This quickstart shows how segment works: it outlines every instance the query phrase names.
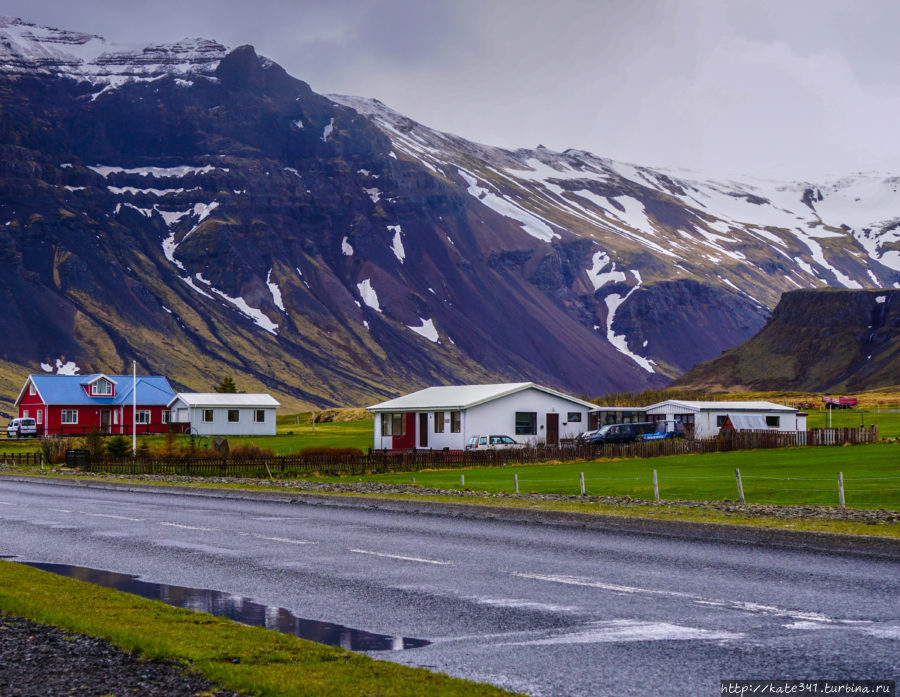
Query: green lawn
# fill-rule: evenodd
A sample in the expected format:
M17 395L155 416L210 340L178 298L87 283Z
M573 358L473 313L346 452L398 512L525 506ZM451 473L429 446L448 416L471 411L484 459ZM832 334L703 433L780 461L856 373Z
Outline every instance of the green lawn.
M752 503L838 505L837 474L843 472L847 507L900 510L900 444L874 444L859 446L794 448L638 459L462 469L364 477L366 481L410 483L414 476L417 486L459 489L461 476L465 476L465 489L490 492L513 492L514 474L518 475L520 493L576 494L580 492L579 475L584 471L586 492L590 495L628 496L649 500L653 499L652 470L657 470L661 499L704 500L738 500L735 469L740 468L746 501Z
M894 409L889 411L869 410L860 411L835 409L831 414L830 427L858 427L862 424L867 426L877 425L879 429L880 438L900 437L900 410ZM808 412L807 428L821 428L829 426L829 413L825 410L812 410Z

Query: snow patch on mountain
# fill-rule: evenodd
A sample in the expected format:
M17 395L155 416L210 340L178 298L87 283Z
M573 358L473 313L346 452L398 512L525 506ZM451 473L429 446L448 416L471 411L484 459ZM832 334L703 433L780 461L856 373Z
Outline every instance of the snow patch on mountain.
M371 283L371 279L367 278L357 284L358 291L364 304L374 310L380 313L382 311L378 299L376 292Z
M206 174L217 169L223 172L229 172L229 168L222 168L209 164L200 167L185 165L170 167L146 167L128 168L117 166L95 165L86 167L106 178L113 174L133 174L141 176L151 176L157 178L178 178L193 174Z
M363 191L368 194L373 203L377 204L381 197L381 191L377 188L373 187L371 188L363 188Z
M387 230L395 232L392 240L391 249L398 260L402 263L404 263L405 257L405 251L402 240L401 235L402 230L400 225L388 225Z
M343 255L347 256L351 256L354 254L354 250L348 241L348 239L345 235L342 239L341 248Z
M334 122L335 120L333 116L329 122L324 128L322 138L321 138L323 142L327 142L332 133L334 129Z
M594 254L592 258L592 267L586 271L595 291L598 290L608 283L624 283L626 280L625 272L616 271L614 261L609 271L602 272L611 262L610 258L607 253L601 251Z
M280 288L276 282L272 281L272 269L270 268L267 275L266 284L268 287L274 303L282 312L286 311L283 301Z
M468 193L473 196L486 206L503 216L515 220L521 224L523 230L533 237L545 242L549 242L561 236L551 229L547 223L515 203L507 197L501 197L480 186L476 177L463 169L456 168L460 175L468 185Z
M654 368L649 360L632 352L628 347L627 336L616 334L613 329L613 321L618 308L643 284L639 271L631 270L637 283L623 296L617 293L613 293L605 297L604 301L607 307L607 319L606 323L607 339L615 349L632 360L649 373L655 373Z
M419 318L420 322L422 322L421 326L413 326L407 325L410 330L432 342L433 343L439 343L439 335L435 327L432 319Z

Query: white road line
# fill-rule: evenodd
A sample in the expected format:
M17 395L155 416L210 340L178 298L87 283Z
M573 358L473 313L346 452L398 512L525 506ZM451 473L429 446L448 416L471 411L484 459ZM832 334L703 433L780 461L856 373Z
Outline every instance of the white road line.
M14 507L19 507L19 504L9 503L11 502L0 501L0 505L4 505Z
M697 595L683 592L659 590L605 583L598 581L565 576L556 576L513 572L512 575L520 578L595 588L619 593L649 595L684 599L699 605L716 606L744 612L765 614L790 618L797 620L825 623L844 622L821 614L785 609L772 606L734 600L710 600Z
M217 531L217 528L213 528L199 527L180 524L169 522L161 522L158 524L165 526L174 527L184 529L200 531Z
M72 510L64 509L50 508L49 510L57 512L68 513L72 513Z
M109 514L89 513L85 512L84 515L96 517L100 517L138 522L141 522L145 519L141 519L123 516Z
M272 537L256 534L252 534L253 537L259 539L279 542L300 545L313 545L317 544L316 542L304 540L286 538L276 537Z
M349 549L348 551L355 553L400 560L437 565L454 565L450 562L446 561L431 560L422 558L397 555L357 549Z

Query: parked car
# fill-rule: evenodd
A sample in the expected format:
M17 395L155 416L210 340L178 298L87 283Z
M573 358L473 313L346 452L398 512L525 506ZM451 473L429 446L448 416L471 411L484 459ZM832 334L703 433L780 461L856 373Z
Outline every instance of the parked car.
M506 449L522 447L522 445L508 435L478 435L470 437L465 447L466 451L481 450L491 450Z
M13 418L7 426L7 437L10 438L14 437L18 438L23 437L35 437L37 433L36 422L35 418Z
M620 443L632 443L645 434L654 433L656 429L655 424L651 422L636 422L638 423L618 424L612 424L604 426L595 431L584 434L584 441L593 444Z

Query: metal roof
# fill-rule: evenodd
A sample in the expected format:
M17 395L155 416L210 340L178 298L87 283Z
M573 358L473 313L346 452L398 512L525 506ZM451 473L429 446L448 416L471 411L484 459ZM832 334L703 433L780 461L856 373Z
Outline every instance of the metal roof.
M267 393L195 393L186 392L177 394L167 403L169 407L179 400L191 407L255 407L259 408L274 407L281 407L280 403Z
M695 412L706 411L743 411L795 413L798 409L767 401L698 401L676 400L667 400L645 407L643 410L649 413L669 407L675 407Z
M571 402L585 408L594 409L596 405L530 382L477 385L435 386L367 407L368 411L379 412L450 410L463 410L529 389L535 389Z
M133 376L96 374L88 375L49 375L31 374L27 379L16 401L18 406L29 383L33 384L45 405L61 405L70 406L90 405L111 406L132 404ZM175 393L164 376L137 376L137 404L144 406L165 406ZM106 377L116 384L116 395L109 397L90 396L83 387L96 381L99 377Z

